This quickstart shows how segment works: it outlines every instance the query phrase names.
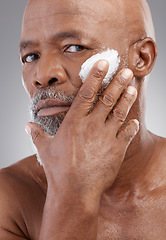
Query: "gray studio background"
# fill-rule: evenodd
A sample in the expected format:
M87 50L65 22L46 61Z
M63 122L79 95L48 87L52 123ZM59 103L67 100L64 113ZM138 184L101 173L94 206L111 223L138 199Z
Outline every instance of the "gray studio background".
M0 60L0 136L0 168L5 167L29 155L33 154L33 148L29 137L24 130L24 126L29 119L28 112L28 105L29 101L22 86L21 77L21 65L19 61L18 49L18 45L20 37L21 21L24 8L28 0L0 0L0 51L1 55ZM158 48L158 59L155 67L151 75L151 79L148 86L146 122L149 130L160 136L166 137L166 79L165 73L166 65L165 61L166 51L166 0L148 0L148 2L152 11L153 18L156 31L156 37Z

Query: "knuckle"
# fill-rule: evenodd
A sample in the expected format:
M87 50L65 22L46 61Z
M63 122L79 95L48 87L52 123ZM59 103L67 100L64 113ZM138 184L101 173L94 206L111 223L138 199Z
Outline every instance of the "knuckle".
M131 129L127 128L126 131L125 130L123 137L124 135L124 140L128 142L130 142L132 140L133 136L133 131Z
M126 114L123 109L117 108L116 107L113 111L113 116L121 122L124 122L126 118Z
M32 135L32 139L34 144L35 144L40 134L38 133L40 132L34 132Z
M104 77L102 76L106 73L104 71L97 68L95 70L94 68L93 74L93 78L98 79L96 80L100 80Z
M126 79L121 75L117 77L116 83L117 87L121 89L122 87L123 89L128 82L127 79Z
M130 128L126 128L124 132L123 133L123 138L125 142L130 143L135 135L135 130L134 130Z
M133 99L133 96L127 93L125 93L122 97L122 99L130 105Z
M87 100L93 100L95 95L95 90L91 87L92 88L86 87L85 87L81 89L78 94L80 98Z
M105 106L109 107L113 107L115 100L114 101L114 96L110 94L104 94L106 95L101 95L99 98L100 102L102 102Z
M125 69L121 71L116 75L115 79L115 83L118 88L121 89L125 88L132 79L133 78L133 74L131 70L129 69Z
M125 128L125 129L122 130L122 134L121 134L125 142L130 143L137 133L139 129L139 125L138 121L130 121Z

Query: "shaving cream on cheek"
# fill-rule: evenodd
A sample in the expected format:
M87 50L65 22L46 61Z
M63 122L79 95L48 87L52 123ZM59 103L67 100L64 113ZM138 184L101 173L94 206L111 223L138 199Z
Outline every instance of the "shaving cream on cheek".
M98 53L94 55L85 61L81 67L81 71L80 71L79 75L82 80L82 83L84 83L86 78L87 78L89 72L95 63L100 60L103 59L107 60L109 63L109 68L107 73L102 83L104 84L108 84L112 79L114 75L118 69L120 61L120 57L117 51L113 49L109 49L101 53Z

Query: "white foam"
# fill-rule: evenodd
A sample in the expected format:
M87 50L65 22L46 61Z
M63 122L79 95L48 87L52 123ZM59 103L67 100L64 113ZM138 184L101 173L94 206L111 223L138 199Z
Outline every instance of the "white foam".
M107 84L111 81L113 76L116 72L119 66L120 61L120 57L117 51L113 49L109 49L100 53L98 53L94 55L88 59L82 64L80 73L79 74L80 78L82 79L82 83L84 83L86 78L87 78L89 72L95 63L99 60L104 59L108 61L109 63L109 67L108 72L104 79L102 83Z

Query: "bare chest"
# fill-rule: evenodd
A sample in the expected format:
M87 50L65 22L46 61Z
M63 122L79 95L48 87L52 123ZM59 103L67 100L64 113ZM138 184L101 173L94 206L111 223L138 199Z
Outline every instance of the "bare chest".
M113 206L107 206L101 207L99 211L97 233L97 240L166 240L166 208L163 200L161 201L156 201L148 202L144 201L136 206L129 204L122 204L118 205L118 203ZM40 230L42 218L42 214L44 205L44 197L41 204L34 204L33 212L28 210L27 223L27 227L29 234L29 238L36 240ZM33 214L29 217L30 212Z
M148 205L150 206L145 206L138 209L133 209L127 208L118 212L118 211L111 209L106 211L101 211L98 220L98 233L97 240L155 240L157 239L162 240L166 240L166 210L164 206L154 205Z

